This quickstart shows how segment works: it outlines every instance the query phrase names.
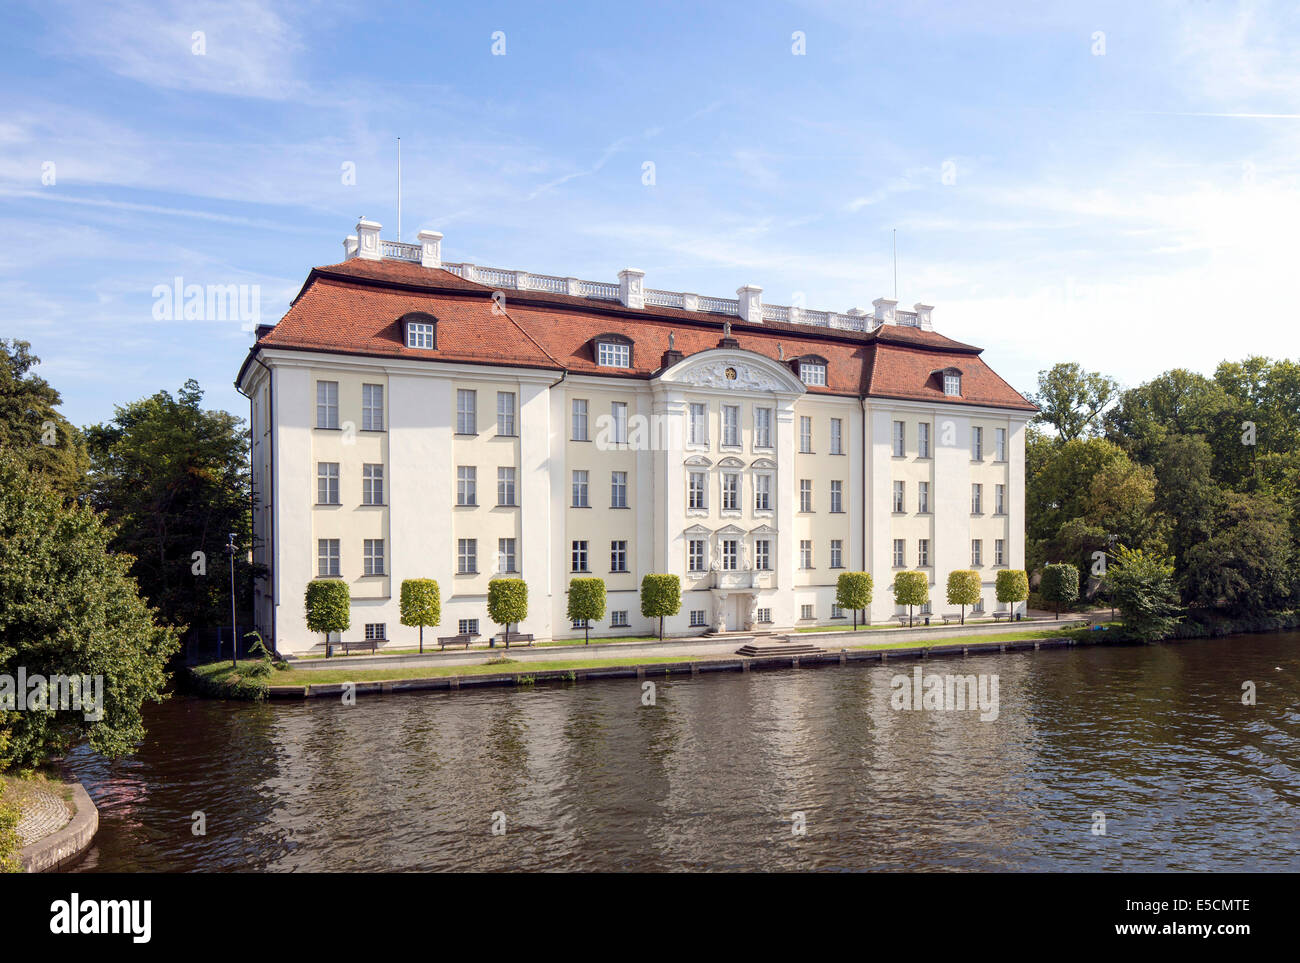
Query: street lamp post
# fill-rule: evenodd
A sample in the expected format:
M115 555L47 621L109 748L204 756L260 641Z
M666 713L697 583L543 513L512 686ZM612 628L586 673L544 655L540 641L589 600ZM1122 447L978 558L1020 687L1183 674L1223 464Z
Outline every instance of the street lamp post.
M235 590L234 566L236 549L235 543L236 533L229 533L228 538L227 550L230 556L231 602L232 630L232 668L237 669L237 636Z

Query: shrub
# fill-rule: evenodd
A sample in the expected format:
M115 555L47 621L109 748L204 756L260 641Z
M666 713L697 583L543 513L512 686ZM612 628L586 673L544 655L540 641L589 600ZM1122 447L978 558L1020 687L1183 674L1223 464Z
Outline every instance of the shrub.
M1107 570L1106 581L1111 597L1121 614L1121 623L1128 636L1147 642L1168 637L1180 619L1179 598L1174 578L1174 567L1171 559L1157 554L1121 547L1114 554L1114 560Z
M402 581L400 591L400 620L402 625L410 627L419 626L419 651L423 653L423 627L428 626L432 627L440 624L441 609L440 602L440 587L435 579L407 579Z
M308 583L305 595L306 621L309 630L326 634L326 643L328 655L328 634L332 632L344 632L350 627L350 593L346 584L338 580L315 580Z
M604 617L606 609L606 586L602 579L594 577L572 578L569 585L567 615L570 620L582 620L584 624L584 644L589 644L589 625L592 620L599 620Z
M488 601L488 612L491 619L498 624L503 625L505 646L508 651L510 624L524 621L528 613L528 590L524 580L517 578L496 578L489 582Z
M0 778L0 873L16 873L22 871L22 865L18 855L22 845L16 829L21 817L20 807L5 798L7 784Z
M1072 563L1052 563L1044 566L1039 588L1040 595L1047 602L1055 605L1056 616L1059 620L1061 605L1072 605L1079 598L1079 571Z
M854 614L854 630L858 627L858 611L868 608L872 600L873 588L873 580L871 574L864 572L845 572L840 574L837 581L836 604L843 609L851 609Z
M1013 614L1016 603L1027 600L1029 596L1029 586L1027 573L1022 570L1013 570L1006 569L997 571L995 589L997 601L1009 604Z
M252 639L247 648L248 657L253 660L253 664L244 670L244 675L256 679L264 679L270 676L274 669L272 654L266 648L260 632L254 630L244 634L245 639Z
M979 573L973 570L957 570L950 573L948 578L946 595L947 603L961 606L961 622L964 626L964 610L967 605L974 605L980 600L981 586L981 581Z
M674 574L649 574L643 577L641 588L641 613L646 618L659 618L659 639L663 640L663 617L676 615L681 610L681 590L679 577Z
M900 572L895 575L894 590L895 604L908 606L909 625L912 620L912 610L913 606L925 605L929 600L929 589L928 574L921 572Z

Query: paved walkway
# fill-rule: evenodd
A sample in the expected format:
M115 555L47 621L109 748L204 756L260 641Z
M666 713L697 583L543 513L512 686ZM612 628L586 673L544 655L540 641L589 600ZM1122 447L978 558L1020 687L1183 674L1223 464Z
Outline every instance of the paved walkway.
M11 791L18 797L21 816L16 828L21 847L25 847L63 828L72 818L71 809L58 790L35 783L23 783L21 790L14 790L11 783Z

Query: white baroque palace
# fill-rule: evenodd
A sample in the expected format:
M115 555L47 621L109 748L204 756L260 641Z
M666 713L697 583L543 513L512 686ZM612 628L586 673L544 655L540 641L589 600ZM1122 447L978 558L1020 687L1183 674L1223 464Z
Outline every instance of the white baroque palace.
M592 635L648 635L657 625L640 615L639 584L648 572L681 576L682 612L665 622L668 634L842 624L853 616L834 605L836 580L843 570L869 570L876 585L869 620L891 619L893 573L916 569L930 575L934 611L941 611L948 572L972 567L982 575L985 610L994 609L996 571L1024 566L1024 429L1035 408L983 363L981 350L935 333L928 304L901 312L890 298L842 313L763 304L761 288L747 284L733 300L644 288L644 272L626 268L613 284L441 262L441 234L423 230L416 245L380 240L380 225L362 218L340 264L314 268L282 321L260 328L236 384L251 399L255 557L268 570L254 598L257 627L285 653L301 653L323 644L305 625L304 591L313 578L343 579L351 591L353 624L344 638L381 638L413 644L417 630L400 625L398 597L403 578L434 578L442 586L442 626L432 634L495 633L486 605L489 580L506 573L528 582L530 615L517 629L540 638L581 636L566 614L568 580L577 575L601 577L608 587L608 612Z

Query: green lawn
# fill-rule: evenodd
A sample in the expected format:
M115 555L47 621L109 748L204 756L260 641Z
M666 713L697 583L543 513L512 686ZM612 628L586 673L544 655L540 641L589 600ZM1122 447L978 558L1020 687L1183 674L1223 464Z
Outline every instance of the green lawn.
M1081 639L1088 637L1092 631L1086 628L1052 629L1042 627L1036 629L965 636L945 637L907 642L869 643L862 645L848 646L846 648L879 650L961 645L969 645L983 643L995 643L1066 637Z
M591 638L591 644L600 644L657 641L658 636L608 636ZM534 643L533 648L540 648L564 646L584 646L584 639L576 639L554 640ZM413 655L420 654L418 647L389 648L381 647L376 654L381 655ZM470 646L469 652L505 652L505 644L499 644L494 648L477 645ZM340 649L333 658L340 659L357 656L371 656L371 651L358 649L349 656L343 656ZM436 653L440 650L436 642L426 642L423 654ZM301 660L320 660L326 658L322 653L297 657ZM462 652L467 651L461 646L448 647L447 651ZM526 643L522 644L512 642L511 649L529 647Z

